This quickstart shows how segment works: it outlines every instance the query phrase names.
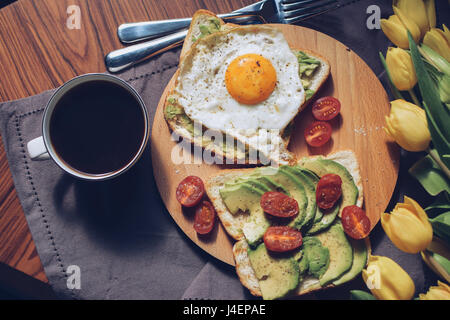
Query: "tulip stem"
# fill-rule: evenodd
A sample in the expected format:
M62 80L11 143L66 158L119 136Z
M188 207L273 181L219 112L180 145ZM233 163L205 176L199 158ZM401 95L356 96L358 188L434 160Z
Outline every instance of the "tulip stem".
M422 108L423 108L420 103L416 95L412 89L408 90L408 91L414 103L418 106Z
M445 174L448 179L450 180L450 171L447 167L442 161L437 153L429 148L427 148L427 151L432 158L439 166Z

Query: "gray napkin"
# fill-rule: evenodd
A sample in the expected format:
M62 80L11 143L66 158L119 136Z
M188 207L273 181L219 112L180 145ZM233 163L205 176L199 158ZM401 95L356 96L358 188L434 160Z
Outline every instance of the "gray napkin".
M179 299L209 258L189 240L178 228L164 207L154 183L149 145L139 162L130 171L116 179L100 183L77 180L66 174L52 161L31 161L26 151L26 142L41 135L42 111L53 91L48 91L36 96L0 104L0 128L15 186L46 274L53 289L61 298L107 299ZM167 53L120 75L136 89L145 101L152 123L154 112L162 92L178 65L179 50ZM73 270L68 266L79 266L81 273L81 289L68 290L67 281Z

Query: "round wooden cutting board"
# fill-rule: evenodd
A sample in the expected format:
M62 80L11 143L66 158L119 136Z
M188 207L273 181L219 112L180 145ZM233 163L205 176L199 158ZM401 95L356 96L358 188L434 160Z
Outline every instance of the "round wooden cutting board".
M385 122L383 117L389 113L389 102L383 87L372 71L361 58L341 43L326 35L316 31L298 26L284 25L273 25L282 30L290 46L294 48L311 50L326 58L331 66L331 75L316 97L333 96L340 100L342 107L340 116L332 121L333 132L331 141L321 148L309 148L304 141L303 132L305 127L313 121L310 105L297 116L289 148L293 152L299 157L321 154L325 155L342 150L353 150L358 158L364 191L364 206L374 228L390 200L396 183L399 164L399 150L396 144L391 142L382 128ZM196 175L206 180L208 176L219 173L225 166L203 164L200 157L195 157L195 162L188 164L174 164L171 159L172 148L180 148L172 138L167 124L164 119L163 108L167 94L173 89L175 78L173 76L161 97L154 119L151 140L153 171L160 194L171 216L188 237L203 249L215 257L234 266L232 251L233 239L228 236L221 225L215 227L211 234L205 237L199 237L193 229L193 212L183 211L175 196L175 191L179 182L188 175Z

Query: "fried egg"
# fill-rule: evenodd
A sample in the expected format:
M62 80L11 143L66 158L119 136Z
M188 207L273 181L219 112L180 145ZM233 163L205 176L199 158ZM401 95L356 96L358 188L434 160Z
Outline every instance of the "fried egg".
M275 28L266 26L243 26L224 32L219 32L198 41L185 58L180 68L175 91L178 95L178 102L192 120L199 122L207 128L229 132L237 132L241 135L248 135L244 132L257 132L261 130L283 130L290 121L294 118L305 99L305 95L299 76L297 59L290 49L281 31Z

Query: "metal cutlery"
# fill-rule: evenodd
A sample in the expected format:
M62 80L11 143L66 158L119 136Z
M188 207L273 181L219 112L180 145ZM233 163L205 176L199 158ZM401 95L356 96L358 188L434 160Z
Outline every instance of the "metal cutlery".
M230 14L232 18L241 17L245 20L246 16L259 16L269 23L275 23L292 24L323 13L339 6L338 0L264 0L238 10ZM147 58L163 52L176 46L182 43L187 33L187 29L172 34L166 35L160 38L137 44L113 51L106 55L105 60L106 67L111 72L117 72L129 67ZM184 25L189 25L191 19L177 19L177 22L166 27L161 27L160 21L139 23L131 27L122 27L120 34L125 37L125 41L137 41L143 38L153 37L157 34L155 30L152 31L152 27L159 24L158 31L167 34L170 26L179 30L179 26Z

